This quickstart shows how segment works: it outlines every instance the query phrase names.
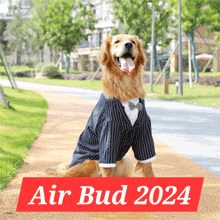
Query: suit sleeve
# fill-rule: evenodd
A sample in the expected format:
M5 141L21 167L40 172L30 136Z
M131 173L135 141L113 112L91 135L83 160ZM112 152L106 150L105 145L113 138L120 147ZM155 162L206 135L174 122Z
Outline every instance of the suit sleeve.
M148 163L156 159L156 155L155 150L154 143L152 135L151 126L151 122L149 116L146 121L136 132L132 145L132 150L133 148L135 158L141 163Z
M117 158L118 154L118 146L120 139L120 129L119 125L115 122L109 121L105 122L104 122L100 129L99 136L100 143L99 144L99 166L102 167L116 167Z

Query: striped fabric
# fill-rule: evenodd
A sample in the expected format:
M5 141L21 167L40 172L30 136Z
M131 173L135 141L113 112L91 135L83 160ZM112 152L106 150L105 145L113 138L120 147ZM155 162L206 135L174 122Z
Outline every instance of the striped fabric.
M156 158L154 144L151 132L151 124L150 119L146 111L145 106L144 99L138 99L143 105L143 109L138 112L138 117L134 124L132 125L130 120L127 115L121 101L115 98L113 99L108 99L101 93L100 99L93 110L88 120L85 130L81 134L78 141L77 146L73 154L73 159L69 166L72 167L87 160L99 160L99 167L115 167L117 161L121 160L122 158L128 151L131 146L134 152L135 158L142 163L147 163L152 161Z

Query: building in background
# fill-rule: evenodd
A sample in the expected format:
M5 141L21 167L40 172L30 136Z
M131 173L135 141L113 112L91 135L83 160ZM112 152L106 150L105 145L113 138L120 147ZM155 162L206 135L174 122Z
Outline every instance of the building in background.
M19 11L21 18L25 19L31 17L31 12L30 14L32 0L11 0L13 1L2 0L0 4L0 21L2 25L2 27L0 30L0 43L4 45L6 52L6 56L8 61L10 65L14 65L16 64L21 65L26 64L30 66L33 66L36 62L40 62L40 55L39 51L36 51L34 45L30 44L32 43L27 43L23 42L21 46L18 50L16 50L16 46L14 45L9 48L8 44L10 40L14 40L15 38L13 35L5 37L2 35L6 28L8 22L12 21L14 19L13 12L9 7L17 5L19 1L20 3L20 11ZM50 48L46 45L44 45L44 61L49 63L50 59ZM54 50L54 56L55 58L58 52Z
M204 55L197 59L200 73L206 65L212 54L208 47L204 42L197 32L198 31L194 31L194 40L196 51L196 57L199 55ZM200 27L199 26L198 30L203 38L204 38L206 42L209 46L214 51L216 47L214 38L215 34L213 32L208 35L205 34L207 26L208 25ZM182 38L183 59L183 71L188 71L188 37L184 34ZM171 58L170 71L171 72L178 72L178 47L176 51ZM220 65L218 61L214 56L213 59L206 71L220 72ZM174 49L177 42L176 40L173 40L169 46L169 50L168 54L171 54ZM217 54L220 59L220 49L217 53ZM205 54L209 55L210 56L205 56ZM168 58L170 56L167 56L167 60ZM192 48L191 51L192 53ZM192 67L193 69L193 64Z
M119 30L123 30L123 24L117 22L113 23L113 19L112 8L109 0L92 0L88 2L84 1L85 4L91 4L95 18L98 19L98 23L95 25L95 29L88 38L87 40L81 40L79 44L71 54L70 57L70 68L82 71L96 71L99 65L96 59L98 53L102 42L110 35L113 27L119 28ZM3 24L4 28L0 32L0 41L6 46L6 50L10 50L7 47L7 43L13 36L6 38L4 38L2 34L5 29L7 22L13 19L13 14L8 8L8 1L3 1L0 5L0 20ZM174 49L177 40L173 40L167 48L157 47L157 52L161 70ZM204 53L211 54L210 51L196 31L194 34L195 38L196 54L199 55ZM183 51L183 70L188 72L188 60L187 56L188 46L188 37L184 35L182 39ZM207 36L205 34L206 25L197 29L201 34L213 50L215 46L214 32ZM31 0L21 0L22 6L21 12L23 17L31 16L29 12L31 8ZM178 72L178 48L171 58L170 71L173 72ZM24 54L24 51L21 47L18 56L18 64L24 64L29 56ZM216 72L220 71L220 65L215 57L207 70L212 70ZM50 60L50 50L45 44L44 51L44 61L49 62ZM31 57L32 62L40 62L40 57L38 52L35 55ZM200 59L199 62L200 71L202 70L208 59ZM55 50L52 55L55 57L54 62L61 56L61 52ZM29 48L29 52L33 51L34 47L30 44L28 45L22 45L23 48ZM8 56L9 61L14 59L13 48L10 48L11 56ZM151 47L149 43L149 48L145 52L149 59ZM150 63L150 58L148 61L144 69L149 71ZM16 4L19 0L12 0L12 4ZM216 54L220 57L220 51ZM60 56L57 56L58 52Z
M98 64L96 60L96 57L100 48L101 44L111 33L111 29L116 26L118 27L118 25L113 23L112 20L113 20L113 16L111 12L111 8L110 4L108 0L94 0L90 2L92 5L93 12L98 22L95 26L95 29L88 38L88 40L80 40L79 45L73 53L72 51L70 58L73 61L71 62L75 61L77 62L74 62L74 67L80 70L94 71L98 68Z

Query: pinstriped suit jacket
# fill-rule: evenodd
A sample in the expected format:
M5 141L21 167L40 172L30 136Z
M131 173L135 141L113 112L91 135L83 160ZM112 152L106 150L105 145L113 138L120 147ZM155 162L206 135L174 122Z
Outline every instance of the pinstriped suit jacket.
M128 151L131 146L134 152L135 158L141 162L150 160L149 162L155 159L155 150L151 130L151 122L145 108L145 103L144 99L138 99L143 105L143 109L138 113L138 117L133 126L132 125L130 120L127 115L121 102L117 99L108 99L101 93L100 99L93 110L88 120L85 130L81 134L78 141L77 146L73 154L73 159L69 166L72 167L87 160L99 160L99 167L115 167L117 161L121 160L122 158Z

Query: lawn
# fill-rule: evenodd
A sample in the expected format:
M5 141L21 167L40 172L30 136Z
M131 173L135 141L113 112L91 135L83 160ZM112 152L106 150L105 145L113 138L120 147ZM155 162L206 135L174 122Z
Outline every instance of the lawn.
M12 66L11 68L11 72L15 75L16 72L30 72L35 71L35 69L27 66ZM206 72L202 74L200 72L200 77L206 77L204 76L215 77L220 77L220 72ZM71 69L70 68L69 73L92 73L89 71L85 71L81 72L76 70ZM3 66L0 66L0 76L6 75L6 74L5 70ZM178 71L173 73L170 73L170 75L179 75ZM63 70L59 70L60 73L65 73L65 69L61 69ZM159 75L160 73L155 71L153 74L155 75ZM189 73L187 72L183 72L183 75L189 75ZM144 74L150 74L150 71L145 71ZM192 72L192 76L196 75L194 74L196 73ZM105 74L102 71L99 73Z
M28 66L12 66L11 68L11 72L15 75L16 72L31 72L33 71L34 73L35 69L36 68L32 68ZM0 75L6 75L6 73L4 67L5 66L0 66ZM79 73L79 71L70 69L69 72L70 73ZM63 70L59 70L60 73L65 73L65 69L61 69ZM90 71L83 71L86 73L90 73Z
M183 96L179 95L180 94L176 95L176 87L174 84L170 84L169 87L169 94L164 94L163 89L164 91L164 86L160 84L156 84L158 85L153 85L153 90L157 95L152 96L151 98L158 99L168 100L173 101L184 102L186 103L199 105L206 106L216 107L220 108L220 87L208 86L193 85L193 86L192 90L189 85L190 84L184 84L183 87ZM145 86L146 91L149 91L149 85L145 85L144 88Z
M46 84L51 85L67 86L70 87L84 88L94 90L101 90L102 86L102 82L101 81L93 80L95 81L87 80L72 80L54 79L40 79L36 80L35 78L21 77L14 77L15 80L38 83ZM0 76L0 79L9 79L5 76Z
M220 77L220 72L205 72L202 74L201 72L199 76L202 77ZM170 73L170 75L179 75L179 73L177 72L172 72L174 73ZM188 77L189 73L190 72L183 72L183 75L187 75ZM158 72L153 72L154 75L160 75L160 73ZM150 71L147 71L144 73L150 75ZM192 72L192 76L195 76L195 74L196 73Z
M153 86L153 92L149 92L149 85L144 83L144 87L148 94L149 93L154 93L155 95L149 97L156 99L161 99L182 102L184 102L192 104L215 107L220 107L220 87L206 86L204 86L193 84L193 89L190 89L189 85L188 84L184 84L183 89L183 96L177 95L176 94L176 88L174 84L170 84L169 87L169 94L164 94L164 88L162 84L158 84ZM102 87L102 83L101 81L93 80L95 81L87 80L72 80L50 79L43 79L35 80L35 78L27 78L15 77L15 80L19 80L24 81L39 83L54 85L67 86L71 87L84 88L94 90L98 90L100 91ZM8 79L7 78L6 76L0 76L0 78Z
M6 187L8 183L18 171L18 170L23 163L23 159L27 156L28 150L31 146L33 142L38 136L43 125L46 119L47 111L48 106L46 100L40 95L36 93L29 91L21 90L17 91L11 88L4 87L3 89L6 96L7 101L10 101L10 110L0 104L0 191Z

